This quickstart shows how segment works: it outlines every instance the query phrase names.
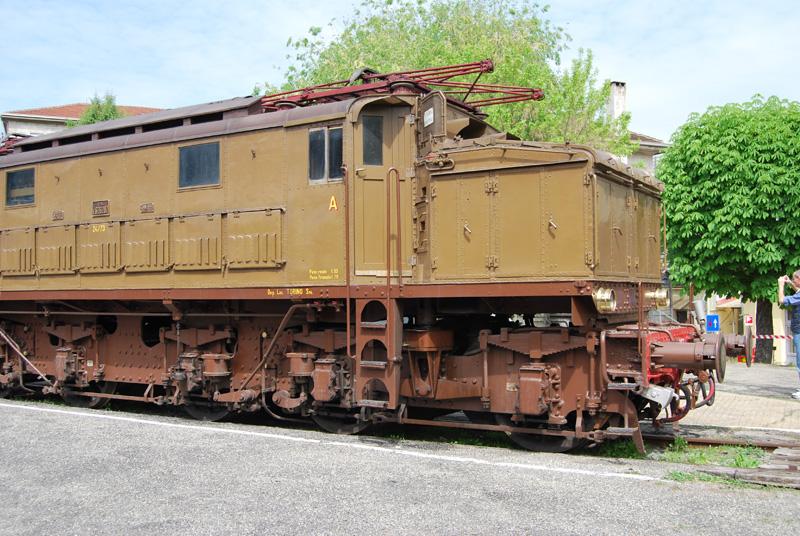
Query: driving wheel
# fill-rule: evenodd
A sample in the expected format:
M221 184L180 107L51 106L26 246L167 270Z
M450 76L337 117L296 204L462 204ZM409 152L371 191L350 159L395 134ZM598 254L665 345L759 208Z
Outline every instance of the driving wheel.
M100 381L92 381L87 388L79 390L68 389L66 388L62 389L61 394L62 398L69 404L73 406L94 409L99 409L104 407L110 402L111 398L89 396L80 393L91 393L114 394L117 386L116 382Z

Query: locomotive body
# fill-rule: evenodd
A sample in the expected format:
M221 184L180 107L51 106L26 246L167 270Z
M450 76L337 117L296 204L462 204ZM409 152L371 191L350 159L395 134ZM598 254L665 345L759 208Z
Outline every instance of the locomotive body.
M645 313L663 304L660 181L590 147L520 141L493 128L476 109L408 77L399 82L383 74L386 84L306 106L290 99L245 98L115 120L25 140L0 161L6 187L0 222L0 330L3 346L0 395L43 389L78 405L98 407L115 398L181 405L194 417L217 420L229 412L265 409L276 416L309 416L330 432L354 433L377 421L434 424L433 416L464 410L471 422L448 425L507 431L521 445L535 450L566 450L587 442L629 434L641 445L637 419L666 410L668 419L680 418L692 407L713 401L713 375L723 375L726 351L741 351L744 341L723 340L686 325L648 324Z

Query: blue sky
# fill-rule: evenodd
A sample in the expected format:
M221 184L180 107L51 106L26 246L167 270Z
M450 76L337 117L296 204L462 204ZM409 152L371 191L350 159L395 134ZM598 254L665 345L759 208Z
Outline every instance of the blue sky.
M110 91L117 96L117 104L169 108L214 101L248 94L257 82L280 83L289 37L303 37L311 26L326 27L331 20L345 18L359 1L306 0L302 2L243 0L180 0L100 1L0 0L0 34L4 56L0 64L0 112L89 101L90 96ZM694 112L704 112L708 107L749 100L755 93L800 101L800 1L752 1L553 0L545 18L564 28L573 37L564 64L582 47L593 51L600 78L627 82L628 109L632 114L631 130L665 140Z

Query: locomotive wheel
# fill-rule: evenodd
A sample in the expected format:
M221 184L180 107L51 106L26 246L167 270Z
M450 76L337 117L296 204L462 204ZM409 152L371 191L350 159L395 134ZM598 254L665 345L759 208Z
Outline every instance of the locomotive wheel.
M114 394L117 386L116 382L100 381L101 382L92 381L86 389L80 390L75 390L63 389L61 393L62 398L69 404L73 406L94 409L100 409L104 407L109 403L111 399L106 398L86 396L74 393L83 392L91 392L107 394Z
M325 415L313 414L312 418L316 424L326 431L332 433L344 435L352 435L357 434L365 430L371 425L371 421L364 421L358 420L358 413L348 412L343 412L335 415L331 414Z
M471 422L475 424L497 424L497 419L495 418L495 414L488 412L465 410L464 413L469 420Z
M581 447L589 443L589 440L575 437L552 436L527 433L522 433L506 432L511 440L518 445L527 450L539 452L562 453ZM503 426L519 426L516 422L512 421L511 416L504 414L496 414L496 419L497 423ZM584 431L588 430L591 426L588 415L584 417Z
M231 412L225 405L198 401L196 402L188 402L182 406L185 412L191 417L197 420L202 421L216 422L221 420L228 416Z

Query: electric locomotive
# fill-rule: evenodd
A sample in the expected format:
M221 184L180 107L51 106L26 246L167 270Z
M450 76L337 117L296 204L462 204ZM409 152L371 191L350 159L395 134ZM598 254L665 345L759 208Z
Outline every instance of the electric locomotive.
M492 103L543 99L541 90L458 81L492 71L491 61L386 75L362 69L349 80L265 97L239 98L88 125L21 141L0 162L5 187L0 222L0 396L39 390L60 395L71 404L99 408L114 398L181 406L195 418L215 420L235 411L266 411L278 418L309 418L328 431L353 434L381 421L501 430L527 449L557 451L628 435L642 448L639 418L681 419L691 408L713 402L714 381L723 379L727 354L744 352L751 339L719 337L695 326L648 322L648 312L668 302L661 281L664 259L662 182L610 154L585 146L519 140L492 127L482 109ZM467 419L433 420L460 411Z

